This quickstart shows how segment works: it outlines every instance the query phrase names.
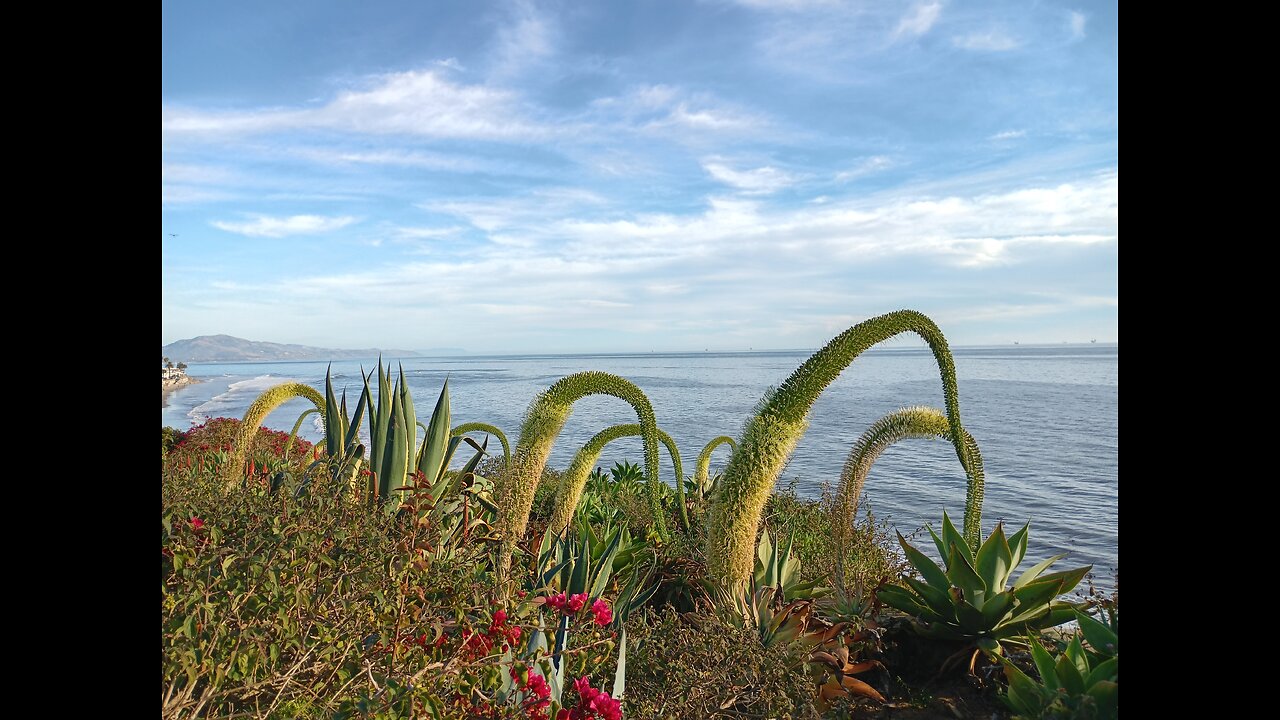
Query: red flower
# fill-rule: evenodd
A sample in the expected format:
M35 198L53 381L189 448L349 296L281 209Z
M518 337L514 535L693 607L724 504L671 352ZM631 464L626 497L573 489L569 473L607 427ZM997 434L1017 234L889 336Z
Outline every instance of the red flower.
M604 626L608 625L613 620L613 613L611 608L604 599L598 599L591 605L591 611L594 615L594 621L597 625Z
M202 529L205 523L202 519L193 516L190 521L192 526L193 530L198 530Z
M550 596L546 598L546 605L550 607L563 612L567 601L566 595L563 592L556 595Z
M540 674L530 672L527 685L527 689L540 699L548 698L550 694L550 690L544 677Z
M579 593L568 598L567 605L568 610L572 613L578 612L585 604L588 598L587 593Z
M499 609L494 613L493 626L494 628L502 627L508 617L504 610Z

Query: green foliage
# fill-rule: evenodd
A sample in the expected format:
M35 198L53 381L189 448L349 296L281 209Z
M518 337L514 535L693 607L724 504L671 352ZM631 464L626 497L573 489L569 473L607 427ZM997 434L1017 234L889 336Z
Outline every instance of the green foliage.
M699 454L692 483L694 489L699 499L709 497L713 491L713 485L709 471L712 452L718 447L725 444L729 445L731 449L736 451L737 445L733 438L726 436L718 436L709 442Z
M578 507L593 467L607 444L619 438L642 435L642 427L636 424L623 424L609 427L593 436L577 453L562 477L555 501L555 509L549 522L549 528L554 532L559 532L569 525ZM639 467L625 463L615 466L614 477L616 486L630 486L638 479L643 480ZM678 486L682 479L682 465L678 448L669 434L659 428L658 432L660 440L666 448L672 461ZM679 506L684 507L682 492ZM684 523L687 530L688 524L686 516Z
M1092 663L1078 633L1055 660L1036 638L1026 638L1041 681L1034 680L1006 658L1001 658L1009 684L1008 691L1002 698L1021 720L1051 719L1056 720L1114 720L1118 715L1118 657L1114 655L1101 662ZM1115 648L1115 636L1111 634L1109 644ZM1099 622L1094 630L1107 627ZM1078 616L1090 620L1087 615Z
M167 454L173 449L174 445L183 439L183 432L171 427L162 427L162 457Z
M781 470L807 428L809 410L819 396L859 354L875 344L904 332L915 332L930 345L939 367L948 419L949 437L970 480L965 517L965 537L975 549L979 541L982 488L973 483L973 463L963 436L953 358L941 332L931 320L918 312L902 310L869 319L843 332L803 363L778 389L765 395L743 432L725 470L720 496L711 511L707 540L707 556L712 576L721 584L745 583L751 574L755 535L760 523L762 510Z
M785 546L780 543L774 545L767 529L761 535L757 549L757 554L753 577L756 586L773 588L780 593L784 602L796 599L815 599L831 593L831 589L819 587L817 580L801 582L799 572L801 563L799 556L792 553L793 541L789 538Z
M286 401L298 397L303 397L309 400L323 413L325 408L325 400L314 388L300 383L285 383L265 390L247 409L233 441L230 457L223 469L223 477L224 487L233 488L243 480L246 463L257 432L267 415Z
M809 648L801 643L780 643L764 648L754 630L712 615L666 611L632 627L627 659L627 698L624 717L664 719L753 717L768 718L816 718L813 687L803 671Z
M512 559L527 528L534 495L554 443L577 400L593 394L611 395L629 403L635 410L643 430L646 476L652 494L650 498L658 534L665 538L667 534L661 511L658 471L658 429L652 407L647 397L637 386L621 377L603 372L582 372L562 378L535 399L527 412L509 470L501 475L498 490L498 502L500 509L498 524L503 540L498 559L498 574L504 580L508 579Z
M907 587L887 586L880 588L877 594L879 600L914 617L920 622L919 631L929 637L964 641L989 654L997 655L1002 652L1000 644L1031 631L1056 626L1074 618L1075 606L1055 598L1071 591L1093 566L1045 574L1045 570L1064 555L1054 556L1028 569L1008 588L1008 581L1026 554L1029 524L1007 539L999 523L975 555L944 513L941 537L929 529L939 553L947 559L945 571L911 545L899 533L899 541L909 561L923 577L922 581L903 575Z
M947 418L941 411L926 407L908 407L889 413L875 422L855 443L844 465L837 495L832 523L837 556L844 556L851 546L852 524L856 514L858 501L871 466L888 447L903 439L937 437L949 439L950 428ZM982 494L984 477L981 453L976 442L967 431L962 431L970 459L970 494ZM835 565L835 586L845 591L844 563L838 561Z

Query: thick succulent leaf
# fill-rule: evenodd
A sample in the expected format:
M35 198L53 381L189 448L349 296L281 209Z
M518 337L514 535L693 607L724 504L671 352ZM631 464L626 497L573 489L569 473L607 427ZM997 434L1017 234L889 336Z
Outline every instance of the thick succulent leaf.
M928 584L909 577L904 577L903 581L907 583L910 588L916 592L927 605L944 618L955 619L955 608L948 591L940 590Z
M1010 591L1004 591L988 598L981 609L984 627L991 628L996 628L1012 613L1017 597Z
M602 596L607 589L612 574L613 562L619 547L621 536L616 530L612 539L597 563L595 563L596 568L594 581L589 592L589 597L593 600Z
M856 695L873 699L881 703L886 702L883 696L870 685L856 678L846 676L841 679L841 686L850 693Z
M1073 619L1075 606L1069 603L1055 601L1050 603L1048 612L1039 616L1027 624L1028 629L1044 629L1061 625Z
M1059 594L1065 594L1071 592L1086 575L1091 571L1092 565L1073 569L1057 572L1041 576L1039 580L1056 580L1061 579L1063 584Z
M894 586L883 586L876 590L876 596L880 602L910 615L929 621L944 623L949 621L925 605L917 596L902 588Z
M823 702L828 703L832 700L841 698L847 696L848 692L842 688L837 679L833 678L819 688L819 697Z
M979 592L984 594L988 589L986 583L977 573L962 549L966 547L962 538L957 542L953 542L950 547L950 552L948 559L947 575L953 585L962 589L965 593L965 598L975 598Z
M1118 683L1114 681L1100 681L1089 689L1087 694L1095 699L1098 710L1098 720L1114 720L1118 715Z
M1036 580L1041 573L1056 561L1066 557L1065 553L1053 556L1030 568L1019 576L1014 585L1015 589L1020 588L1027 584Z
M1064 654L1075 666L1082 678L1087 677L1090 672L1090 667L1087 656L1081 644L1079 636L1077 634L1065 648Z
M979 634L989 630L991 626L986 625L982 612L964 599L960 599L955 603L956 615L957 620L962 630L971 634Z
M908 560L930 586L942 592L946 591L952 584L944 571L936 565L933 561L910 545L899 531L898 538Z
M367 383L362 391L354 413L346 430L345 442L348 446L357 441L360 427L370 398Z
M942 528L942 538L944 545L950 548L953 544L961 549L961 554L968 562L971 567L975 564L975 558L967 543L965 542L963 534L957 530L944 509L943 525ZM944 555L944 557L949 557L949 555Z
M1118 680L1118 657L1114 657L1093 668L1086 678L1086 687L1093 687L1097 682L1107 681L1114 682Z
M619 651L614 682L611 693L611 697L616 700L621 700L625 691L626 651L626 630L624 626L621 632L619 643Z
M1011 662L1006 659L1001 659L1009 685L1008 693L1005 697L1008 704L1016 713L1030 717L1039 717L1045 703L1042 688Z
M1049 688L1056 688L1060 686L1054 666L1054 659L1037 639L1031 638L1029 641L1032 657L1044 685Z
M1008 542L1011 552L1011 557L1010 574L1019 565L1024 558L1026 553L1029 531L1029 523L1008 538Z
M345 447L345 443L341 443L341 433L340 409L333 388L331 377L331 362L326 370L325 389L325 437L327 454L336 459Z
M426 474L428 478L435 479L447 469L448 459L446 455L450 444L450 403L448 391L448 380L447 377L435 405L427 428L419 461L418 469Z
M995 593L1003 591L1009 575L1012 569L1012 552L1002 529L1002 524L998 524L994 530L980 548L975 559L975 570L984 581L989 591Z
M941 537L935 532L931 526L926 525L926 529L928 530L938 552L940 558L944 560L948 557L948 550Z
M1084 679L1078 668L1067 655L1063 654L1058 659L1055 665L1055 670L1060 686L1073 695L1083 694L1085 690Z
M757 551L757 557L763 570L767 572L769 568L773 554L773 547L769 533L766 527L762 532Z
M416 441L417 429L417 419L410 391L404 377L402 364L399 369L399 378L398 391L400 403L403 440L406 445L406 456L407 460L406 473L412 473L417 456L417 445ZM427 475L426 479L428 483L434 483L436 476Z
M1118 636L1108 626L1084 612L1076 612L1076 618L1086 641L1094 651L1104 656L1111 657L1118 653Z

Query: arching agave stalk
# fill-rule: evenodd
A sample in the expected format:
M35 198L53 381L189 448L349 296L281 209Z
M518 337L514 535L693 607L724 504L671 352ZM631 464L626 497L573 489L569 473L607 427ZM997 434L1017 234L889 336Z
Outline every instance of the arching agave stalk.
M869 347L904 332L914 332L928 343L939 366L948 420L948 435L968 476L973 474L961 423L953 357L941 332L929 318L917 311L901 310L864 321L843 332L803 363L776 391L765 395L755 416L750 418L739 440L739 446L726 467L719 499L712 509L708 531L708 567L711 577L723 585L743 585L752 574L755 539L764 505L783 466L807 428L809 411L818 397L854 359ZM976 548L980 539L980 507L966 512L965 540Z
M636 424L622 424L609 427L591 438L578 452L563 475L554 500L554 508L548 527L551 534L559 534L571 522L592 469L607 444L619 438L642 435L642 427ZM678 488L683 485L683 471L681 458L677 446L669 434L659 429L659 439L665 446L672 460ZM682 524L687 531L689 526L687 516L682 512ZM680 506L684 509L684 492L679 490Z
M323 414L325 407L325 401L318 391L307 385L297 382L280 384L265 391L250 405L243 417L233 442L231 458L224 468L224 485L230 487L239 482L250 449L257 432L266 416L286 401L298 397L303 397L311 401Z
M307 417L320 412L319 408L309 408L300 414L292 428L288 439L284 448L284 456L287 459L302 424Z
M504 454L504 464L509 466L510 462L510 450L508 440L504 433L497 426L482 422L471 422L457 425L451 431L451 436L458 437L470 432L485 432L496 436L499 440L502 446Z
M709 473L710 463L712 452L721 445L728 444L734 452L738 448L736 443L730 436L719 436L710 441L701 452L698 458L695 470L694 483L697 488L700 497L705 494Z
M600 394L616 397L630 403L637 415L643 432L646 479L650 487L650 500L655 516L655 525L661 537L667 537L667 531L662 517L658 492L658 430L652 406L646 395L633 383L617 375L595 371L588 371L567 376L556 382L534 400L527 412L510 466L502 476L498 489L499 493L497 528L503 537L498 557L498 577L505 581L518 542L526 530L536 488L555 441L571 413L573 403L586 396Z
M946 416L939 410L928 407L907 407L887 414L872 424L853 446L843 469L835 505L832 510L833 539L836 551L835 579L837 587L844 589L844 558L851 542L851 531L860 495L871 466L888 447L903 439L938 437L950 440L950 427ZM969 476L967 484L965 526L969 525L971 512L980 511L983 502L984 479L982 459L979 447L967 430L963 430L964 441L970 458Z

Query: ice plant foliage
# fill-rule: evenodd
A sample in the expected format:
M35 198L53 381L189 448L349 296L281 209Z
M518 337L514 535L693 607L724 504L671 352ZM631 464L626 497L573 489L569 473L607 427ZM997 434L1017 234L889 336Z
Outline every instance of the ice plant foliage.
M605 446L612 441L625 437L642 435L644 429L638 424L622 424L607 428L590 439L578 452L563 475L554 500L554 509L548 526L554 535L561 532L570 524L591 472ZM688 529L688 519L684 512L684 498L682 481L683 469L678 447L670 435L659 428L658 434L672 461L678 490L683 526Z
M766 394L738 440L738 445L725 470L718 499L711 510L707 539L708 570L712 578L722 585L747 583L752 573L755 540L765 503L784 465L807 428L809 410L820 395L863 351L885 340L905 332L914 332L928 343L939 366L948 421L948 435L971 483L973 465L961 423L954 362L942 332L926 315L910 310L900 310L867 320L840 334L798 367L778 389ZM970 491L965 516L965 540L975 549L980 539L981 488Z
M651 487L650 501L655 515L655 526L663 537L667 535L660 508L658 490L658 428L651 403L641 389L624 378L604 372L588 371L564 377L538 396L528 409L510 467L502 475L497 488L499 511L497 526L503 537L498 557L498 577L503 580L508 578L512 558L527 527L535 492L555 441L568 418L576 401L589 395L604 394L624 400L634 408L643 430L646 480Z
M855 443L846 461L841 477L832 519L833 537L837 559L844 558L852 542L851 535L859 498L871 467L882 453L893 444L903 439L937 437L949 440L950 430L946 416L939 410L927 407L907 407L888 414L876 421ZM970 473L965 508L973 507L975 502L980 507L984 484L982 457L978 444L967 431L963 431L964 441L971 458ZM844 562L838 561L835 568L835 581L837 588L844 590ZM968 510L966 510L966 528L968 524Z

